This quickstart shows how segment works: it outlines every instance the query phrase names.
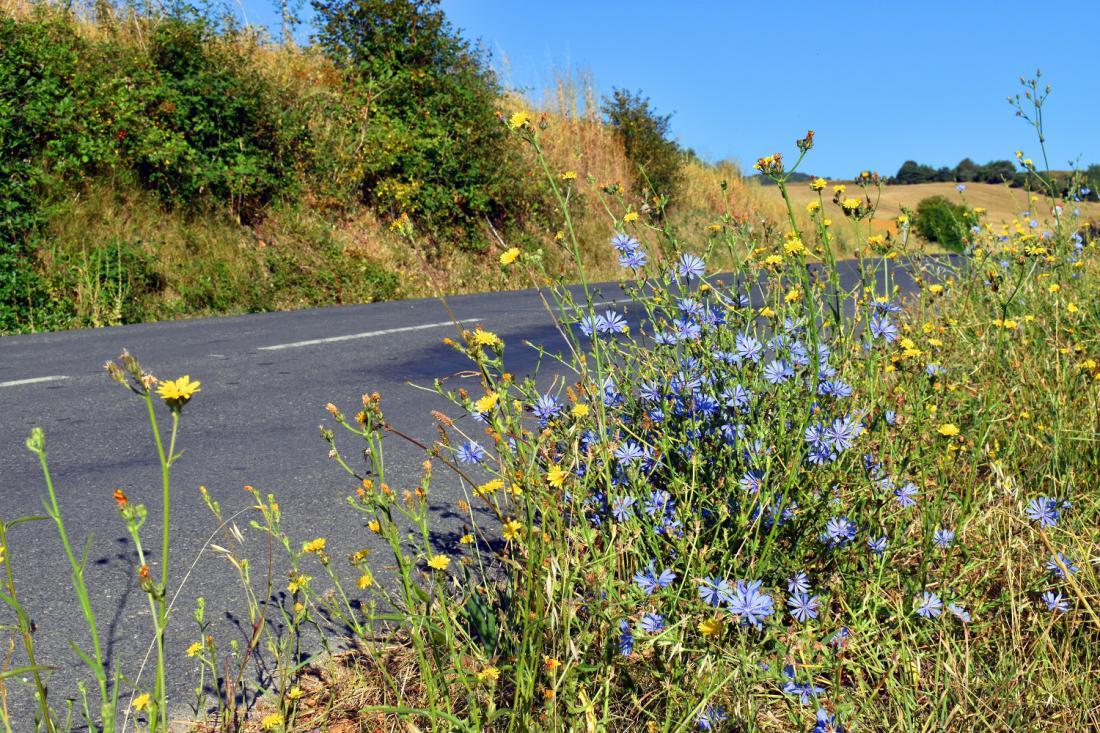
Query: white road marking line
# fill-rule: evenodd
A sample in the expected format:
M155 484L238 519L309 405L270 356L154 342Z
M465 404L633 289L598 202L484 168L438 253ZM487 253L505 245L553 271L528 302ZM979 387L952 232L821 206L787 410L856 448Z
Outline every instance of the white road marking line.
M58 375L48 376L0 382L0 388L11 387L47 382L70 379L68 376Z
M257 350L278 350L338 342L360 339L406 332L453 326L455 322L450 321L389 329L324 338L307 340L282 344L261 347ZM457 321L459 324L470 323L485 320L481 318L471 318Z

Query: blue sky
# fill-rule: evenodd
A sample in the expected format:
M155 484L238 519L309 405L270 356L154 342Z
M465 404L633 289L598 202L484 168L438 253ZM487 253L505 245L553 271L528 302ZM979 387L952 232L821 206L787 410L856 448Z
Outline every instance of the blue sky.
M864 168L892 175L906 158L937 165L953 165L966 155L978 162L1011 157L1018 148L1039 159L1035 137L1013 113L1005 98L1019 89L1018 78L1040 69L1053 90L1046 109L1048 148L1053 168L1065 168L1069 159L1100 163L1100 78L1091 38L1100 21L1100 2L1047 5L1031 2L905 2L886 0L862 3L803 2L799 0L686 2L508 2L504 0L443 0L442 8L467 38L480 38L508 85L538 94L553 82L555 68L588 69L602 94L616 87L643 91L661 113L672 113L672 129L679 142L709 160L733 158L747 168L757 157L777 151L793 157L795 139L814 128L817 142L804 168L809 172L845 178ZM269 2L242 0L252 23L271 23L275 18Z

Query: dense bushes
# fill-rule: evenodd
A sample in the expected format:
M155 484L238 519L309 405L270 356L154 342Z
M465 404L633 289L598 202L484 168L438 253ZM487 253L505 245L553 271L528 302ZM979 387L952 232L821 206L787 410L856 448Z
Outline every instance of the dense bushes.
M670 139L670 115L659 115L650 105L649 99L639 94L616 88L612 94L604 99L602 109L606 120L621 136L628 158L639 170L637 193L644 196L657 195L673 199L682 183L684 156L676 142Z
M360 186L363 199L392 218L406 213L434 234L447 234L464 245L479 249L485 243L481 233L486 217L498 225L523 216L529 207L538 205L539 192L524 187L523 162L516 146L510 143L496 111L502 90L481 49L464 40L446 19L436 0L389 2L385 0L317 0L313 3L318 16L317 41L332 61L344 71L356 104L368 116L360 120L365 154L360 160Z
M247 46L230 35L219 35L209 21L197 16L156 17L136 21L146 40L143 44L128 42L117 27L104 23L104 34L82 34L76 21L64 12L41 9L26 19L0 18L0 96L9 101L0 108L0 197L5 203L0 224L0 253L4 274L0 279L0 330L7 331L65 323L75 315L73 301L80 279L64 280L65 269L44 280L41 273L42 227L53 204L80 192L97 179L155 191L164 207L193 213L217 210L247 222L258 219L267 203L293 186L302 125L284 117L273 89L247 60Z
M962 204L953 203L944 196L936 195L921 200L917 205L915 226L919 235L927 241L938 243L949 249L961 251L965 245L965 239L971 227L977 223L977 218L969 208Z

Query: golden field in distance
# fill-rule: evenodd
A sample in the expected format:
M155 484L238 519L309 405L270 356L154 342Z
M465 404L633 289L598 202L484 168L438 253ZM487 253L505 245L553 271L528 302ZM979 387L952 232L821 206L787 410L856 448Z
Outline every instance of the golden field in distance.
M1028 199L1029 193L1022 188L1011 188L1002 184L968 183L961 194L956 189L956 184L947 181L906 185L883 185L880 196L875 188L868 188L873 203L879 197L873 225L877 229L896 231L895 221L903 206L913 211L922 199L936 195L941 195L954 202L964 201L970 208L986 208L985 221L995 224L1010 222L1024 211L1029 211L1040 220L1050 215L1050 208L1045 198L1041 197L1033 202ZM790 183L787 188L797 212L804 216L808 202L817 200L818 194L810 189L808 183ZM760 200L782 208L782 199L777 186L763 186L754 182ZM832 203L832 180L823 193L825 214L839 224L842 217L839 207ZM1100 202L1078 203L1083 219L1100 221ZM846 196L861 196L861 190L858 185L847 183Z

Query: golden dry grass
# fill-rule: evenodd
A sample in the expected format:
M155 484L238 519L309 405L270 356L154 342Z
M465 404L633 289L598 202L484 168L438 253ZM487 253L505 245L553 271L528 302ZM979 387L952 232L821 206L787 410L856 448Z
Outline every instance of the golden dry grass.
M986 209L985 220L993 224L1011 223L1022 211L1029 210L1040 218L1050 215L1050 206L1042 196L1031 202L1025 190L998 184L970 183L962 194L957 191L954 183L941 182L906 185L883 186L873 225L877 228L895 230L894 220L905 207L913 211L922 199L939 194L953 201L964 201L969 207ZM755 189L754 195L771 207L770 212L774 217L782 213L782 198L776 186L762 186L754 182L749 185ZM796 211L803 215L807 203L817 200L818 194L810 190L807 183L789 185L789 193ZM1083 218L1100 221L1100 203L1082 203L1080 206ZM841 217L840 208L831 203L831 186L824 191L826 214L838 221ZM859 188L853 184L847 184L847 195L858 195ZM872 201L876 200L876 190L870 189Z

